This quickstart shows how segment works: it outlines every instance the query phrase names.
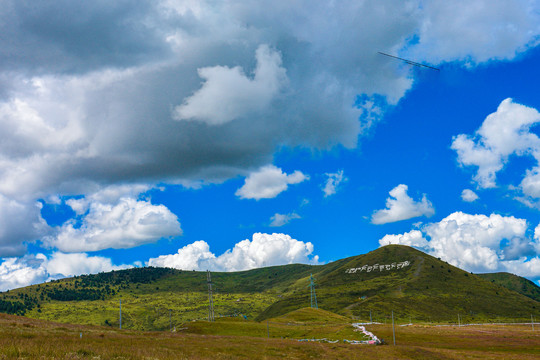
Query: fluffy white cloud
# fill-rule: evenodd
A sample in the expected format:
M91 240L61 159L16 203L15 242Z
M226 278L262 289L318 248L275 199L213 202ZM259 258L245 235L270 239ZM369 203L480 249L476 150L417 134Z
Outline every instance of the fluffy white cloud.
M525 277L538 279L539 284L540 282L540 257L535 257L528 260L524 258L518 260L506 261L501 264L504 270L505 271L519 275Z
M64 252L78 252L95 251L110 248L129 248L157 241L161 238L181 235L182 231L176 215L163 205L153 205L149 201L139 200L127 197L123 197L113 204L85 199L68 202L77 213L88 211L84 216L80 225L73 221L69 221L62 225L57 234L47 240L48 245L56 248Z
M100 204L113 205L118 203L123 198L136 199L143 193L151 189L151 186L144 184L118 184L96 189L98 190L83 197L66 199L66 204L72 208L79 216L87 212L92 204Z
M540 224L535 228L534 233L534 237L533 235L534 241L532 245L533 245L536 252L536 253L540 254Z
M373 214L371 220L372 224L382 224L399 221L421 216L432 216L435 212L431 202L427 199L425 193L420 201L415 201L407 194L408 186L403 184L400 184L389 192L390 196L386 201L386 209L377 210Z
M21 258L4 258L0 266L0 291L8 290L44 282L48 280L70 276L122 269L128 268L132 266L126 265L116 266L112 264L111 260L107 258L96 256L89 256L83 253L67 254L56 252L49 258L42 254L31 255L27 255Z
M266 45L260 45L256 52L257 66L252 80L246 76L240 67L231 68L219 66L198 69L198 75L205 80L201 89L197 90L194 95L186 99L183 105L176 107L175 117L179 120L199 120L214 125L222 124L240 117L250 115L254 112L264 111L287 81L285 69L281 67L281 58L280 54L272 50Z
M189 270L239 271L268 266L296 263L309 263L314 264L318 263L318 256L313 256L313 244L309 242L305 243L292 238L285 234L275 234L254 233L251 241L247 239L239 242L230 250L217 257L210 252L209 245L203 241L197 241L182 248L175 254L161 256L149 259L148 266L158 266Z
M47 272L53 276L72 276L84 274L93 274L101 272L106 272L114 270L123 269L129 267L128 265L114 266L109 258L98 256L89 256L85 253L73 253L67 254L58 252L54 252L45 264Z
M512 59L518 53L538 44L538 37L531 34L538 34L539 28L539 23L538 3L525 0L510 1L500 0L457 0L450 2L422 1L422 12L426 19L421 25L417 34L417 43L407 50L408 54L415 58L421 58L436 63L443 61L463 60L471 64L485 62L494 59Z
M529 239L526 234L528 226L526 220L508 216L502 216L497 214L485 215L473 215L460 212L455 212L438 222L425 225L422 229L399 235L387 235L379 241L381 246L389 244L400 244L414 246L434 256L442 259L465 270L477 272L510 271L519 275L540 279L540 273L538 253L539 248L538 239Z
M49 276L45 268L41 264L46 259L44 255L38 254L37 256L21 258L6 258L0 265L0 291L3 291L38 283L45 281Z
M295 219L299 219L301 218L297 213L293 212L294 213L286 214L281 214L277 213L273 215L270 219L271 221L270 226L273 227L279 227L288 224L291 220Z
M536 199L540 199L540 166L538 165L533 168L526 171L526 173L520 184L520 188L524 194L529 198ZM540 160L539 154L535 154L536 160ZM535 149L535 153L538 151L540 152L540 148Z
M504 259L504 253L503 240L510 240L514 238L523 238L527 229L526 220L513 217L507 217L492 213L489 217L484 215L472 215L459 212L455 212L437 223L430 224L425 227L426 234L431 238L429 246L435 256L443 258L460 267L468 269L492 271L497 269L499 260Z
M506 164L510 155L533 155L536 161L540 160L540 140L537 135L531 132L530 128L540 121L540 114L537 110L514 102L509 98L501 102L496 112L489 115L473 136L461 134L453 138L452 147L457 153L459 163L464 166L474 166L478 168L474 180L483 188L496 187L496 175ZM528 172L521 185L525 194L534 197L540 197L540 183L537 178L537 168Z
M166 267L189 270L207 270L211 268L210 261L216 258L214 254L210 252L209 244L201 240L180 248L176 254L162 255L157 258L151 258L148 262L148 266Z
M236 195L243 199L254 199L258 200L264 198L274 198L282 192L288 189L288 185L297 184L309 179L309 175L308 177L298 170L291 174L286 174L279 168L273 165L269 165L261 168L257 171L252 173L246 178L243 186L236 191Z
M379 244L382 246L393 244L405 245L410 246L422 248L426 246L428 243L424 237L421 231L417 230L410 230L412 231L402 234L396 234L398 235L390 234L386 234L383 238L379 240Z
M324 194L324 198L332 195L336 193L337 189L337 188L342 182L347 180L347 179L343 174L343 170L339 170L338 172L334 173L326 173L327 179L325 185L323 189Z
M461 197L463 201L468 202L472 202L476 201L479 198L477 194L473 191L469 189L464 189L461 194Z

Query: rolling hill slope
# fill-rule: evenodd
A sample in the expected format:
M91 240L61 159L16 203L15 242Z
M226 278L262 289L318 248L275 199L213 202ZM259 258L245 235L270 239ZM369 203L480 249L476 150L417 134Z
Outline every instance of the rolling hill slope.
M382 321L393 311L398 319L406 320L410 318L422 321L450 321L456 318L458 314L467 321L477 321L500 318L526 318L540 310L540 303L514 291L491 283L478 276L462 270L412 248L404 246L391 245L383 247L364 255L344 259L321 268L315 275L318 283L317 297L320 307L340 314L368 319L372 316L373 320ZM306 296L301 293L294 293L269 306L257 319L274 317L297 308L303 303Z
M531 281L522 277L512 274L504 272L498 273L492 273L478 274L480 277L493 283L517 292L537 301L540 301L540 287Z
M383 322L393 310L397 320L402 322L421 321L456 322L458 313L465 322L529 319L531 315L540 316L540 302L508 288L459 269L410 247L395 245L389 245L366 254L343 259L324 265L305 265L299 264L276 266L231 273L213 272L215 316L241 314L250 319L262 320L275 318L310 305L309 274L315 276L317 300L320 308L343 316ZM14 290L0 294L0 311L32 317L74 323L119 326L119 301L122 301L122 327L143 330L164 330L194 319L204 319L208 314L207 273L158 268L137 268L94 275L80 276Z

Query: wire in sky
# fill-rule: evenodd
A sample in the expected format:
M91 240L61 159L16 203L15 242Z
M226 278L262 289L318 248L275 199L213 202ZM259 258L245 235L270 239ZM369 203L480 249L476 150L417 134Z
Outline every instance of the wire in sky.
M407 63L408 64L419 67L424 67L438 71L441 69L433 67L409 60L395 56L381 52L377 52L382 55L383 55L397 59L401 60Z

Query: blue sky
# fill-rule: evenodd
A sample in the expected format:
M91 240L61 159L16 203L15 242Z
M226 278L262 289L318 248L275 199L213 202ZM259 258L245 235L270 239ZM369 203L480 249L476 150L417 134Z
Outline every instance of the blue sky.
M396 6L394 2L280 3L270 9L263 3L186 1L93 3L63 1L33 6L29 2L13 1L0 12L8 36L0 41L0 274L0 289L4 290L66 276L148 265L186 269L231 271L293 262L322 263L365 253L389 243L410 245L472 272L509 271L536 281L540 280L540 155L539 122L540 4L535 1L457 1L452 6L437 2L409 1ZM379 50L433 66L441 71L417 67L380 55Z

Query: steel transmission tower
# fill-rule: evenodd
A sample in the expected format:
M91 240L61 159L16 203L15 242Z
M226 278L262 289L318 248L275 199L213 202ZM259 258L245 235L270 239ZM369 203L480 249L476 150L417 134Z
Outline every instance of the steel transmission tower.
M310 285L309 285L311 293L311 308L319 309L318 308L316 296L314 279L311 273L310 275Z
M208 319L209 321L213 321L215 320L214 315L213 301L212 286L211 275L208 269L207 271L207 280L209 296L209 308Z

